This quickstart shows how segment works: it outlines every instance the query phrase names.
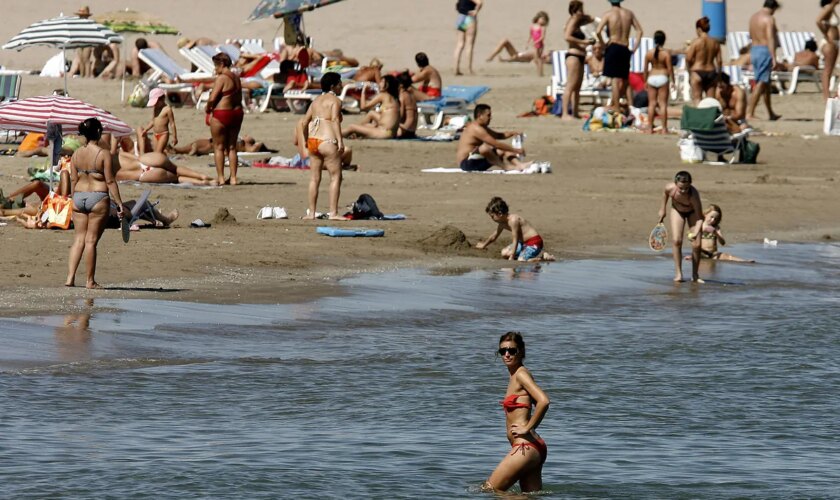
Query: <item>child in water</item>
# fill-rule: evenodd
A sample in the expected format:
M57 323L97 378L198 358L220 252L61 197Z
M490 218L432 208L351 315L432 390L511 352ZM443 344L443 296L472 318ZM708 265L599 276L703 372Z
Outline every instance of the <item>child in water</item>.
M177 133L173 109L167 104L164 89L156 88L150 92L148 105L153 108L153 118L146 127L138 131L138 140L141 153L146 151L145 145L146 135L150 130L153 132L154 138L152 151L161 153L165 153L169 143L170 133L169 129L171 125L172 145L174 146L178 144Z
M509 213L509 208L505 201L499 197L493 197L487 206L486 211L492 220L498 224L496 229L485 241L477 243L476 248L485 249L499 237L504 229L512 232L512 243L501 251L501 256L510 260L515 260L532 262L537 261L555 261L555 257L545 252L543 240L532 225L528 221L516 214Z
M704 218L700 234L701 242L701 258L705 258L717 260L739 262L747 262L752 263L756 261L743 259L730 254L718 251L718 243L722 246L727 245L720 229L720 223L722 219L722 209L717 205L711 204L704 212ZM698 236L694 233L690 231L688 235L690 240L694 240ZM690 260L692 256L687 256L685 260Z

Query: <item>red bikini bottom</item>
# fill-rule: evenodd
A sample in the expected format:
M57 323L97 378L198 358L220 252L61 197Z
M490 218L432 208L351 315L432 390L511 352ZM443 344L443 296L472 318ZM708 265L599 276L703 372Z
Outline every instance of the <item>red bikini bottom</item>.
M544 464L547 458L547 446L545 442L541 437L534 442L526 441L521 443L517 443L513 445L511 455L512 455L520 451L524 456L526 447L531 447L535 449L539 452L541 459L541 464Z
M220 122L226 127L237 127L241 126L244 116L242 107L231 109L214 109L212 112L212 116ZM207 125L209 125L209 115L207 115L205 120Z

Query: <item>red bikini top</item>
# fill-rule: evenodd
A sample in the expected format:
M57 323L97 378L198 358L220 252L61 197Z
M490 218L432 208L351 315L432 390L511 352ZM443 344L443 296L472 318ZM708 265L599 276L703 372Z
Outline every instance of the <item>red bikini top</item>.
M519 403L515 401L520 397L527 396L527 394L517 395L519 394L511 394L506 396L504 400L500 402L505 412L509 412L516 409L523 408L530 408L532 404L528 403Z

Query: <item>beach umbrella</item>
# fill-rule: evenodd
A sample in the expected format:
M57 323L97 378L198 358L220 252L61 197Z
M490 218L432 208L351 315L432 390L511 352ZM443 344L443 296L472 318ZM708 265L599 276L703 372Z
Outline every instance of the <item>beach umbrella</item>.
M94 20L117 33L138 33L158 35L176 35L180 33L178 29L168 24L160 18L151 14L126 8L127 9L108 12L94 16Z
M62 16L34 23L9 40L2 48L8 50L21 50L28 47L37 46L43 46L60 47L66 57L66 50L76 48L123 42L123 37L111 30L89 19L77 17L66 17ZM66 69L64 75L64 90L67 91Z
M260 19L272 17L277 18L292 14L298 14L335 3L342 0L261 0L257 6L248 17L247 21L252 21Z
M59 125L70 134L77 133L78 125L87 118L97 118L103 124L103 132L112 134L116 136L124 136L132 134L132 128L124 122L109 112L93 105L71 97L52 95L50 96L37 96L10 102L0 106L0 129L43 133L47 132L48 124Z

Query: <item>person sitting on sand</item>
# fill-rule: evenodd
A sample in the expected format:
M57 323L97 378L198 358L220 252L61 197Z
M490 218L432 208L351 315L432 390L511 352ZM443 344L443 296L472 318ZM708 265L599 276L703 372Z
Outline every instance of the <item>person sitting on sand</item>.
M396 138L400 123L399 85L396 78L390 74L383 77L379 93L370 101L366 101L366 92L368 85L364 85L362 89L360 107L362 111L369 110L365 117L360 123L349 125L343 132L344 137L368 138L373 139L391 139ZM379 111L373 110L377 105L380 106Z
M442 97L442 80L439 71L434 67L429 64L428 56L424 52L420 52L415 55L415 60L420 70L412 78L412 82L420 84L418 89L414 93L416 100L421 101L436 99Z
M683 235L687 226L690 233L698 233L702 224L702 205L699 193L692 185L691 173L685 171L680 171L674 176L674 181L665 185L662 202L659 212L659 224L663 223L666 216L666 212L670 212L670 228L673 244L673 256L675 268L674 282L683 282L682 267L682 251ZM693 239L692 244L692 281L703 283L698 274L701 248L700 239ZM668 211L668 203L670 199L671 206Z
M529 62L534 61L537 66L538 75L543 76L543 66L551 56L544 51L545 43L546 31L549 20L548 14L544 11L539 11L533 19L530 27L529 34L524 51L518 51L510 40L506 38L501 40L495 49L486 61L491 62L504 51L508 53L509 58L499 57L500 62ZM533 44L533 50L529 49Z
M169 145L170 133L170 127L171 129L172 146L176 146L178 142L177 135L177 131L173 109L168 104L166 100L166 92L160 88L155 88L150 91L149 97L148 106L153 108L153 116L151 121L144 127L138 129L137 134L140 150L146 151L145 143L147 140L147 134L151 130L154 138L152 151L164 153Z
M139 51L147 48L158 49L163 49L160 45L154 41L150 41L145 38L138 38L135 43L132 53L128 62L128 68L132 77L137 78L141 78L145 73L151 69L146 63L139 58Z
M730 82L730 76L725 73L721 73L719 77L716 94L716 98L721 104L722 111L728 130L734 134L742 131L749 127L746 121L747 98L746 91L739 86L733 86Z
M512 235L512 243L501 250L501 256L509 260L516 260L529 262L542 261L554 261L556 257L544 252L544 243L541 237L533 226L521 216L509 212L509 208L506 202L500 197L492 197L486 208L486 212L497 225L495 231L485 240L476 244L476 248L485 249L499 237L504 230L510 231Z
M374 57L367 66L360 67L353 76L353 80L357 82L366 82L375 83L380 86L382 85L382 76L381 72L383 65L379 59Z
M2 190L0 190L0 217L17 217L20 222L30 219L28 218L36 218L44 201L54 194L66 197L70 194L70 175L68 170L62 170L60 174L60 180L56 185L54 191L51 191L49 186L42 181L38 180L31 181L9 194L8 197L3 196ZM39 198L37 203L26 202L27 198L34 194Z
M401 119L397 135L400 138L415 138L418 121L417 102L415 98L412 83L412 78L406 71L397 76L400 91L399 95L400 111L400 115Z
M726 246L726 242L720 230L720 223L722 220L722 210L718 205L712 204L705 210L700 235L700 253L702 258L725 261L754 263L756 261L743 259L730 254L718 251L718 243L722 246ZM693 241L698 235L689 231L688 238ZM686 256L686 260L690 260L693 256Z
M512 170L524 170L531 166L532 162L523 162L517 157L525 155L524 149L511 146L501 141L522 134L522 132L516 131L497 132L489 127L492 117L492 112L490 106L485 104L478 104L474 111L474 121L466 125L459 140L456 155L456 160L461 169L465 171L485 171L496 165L507 171Z

